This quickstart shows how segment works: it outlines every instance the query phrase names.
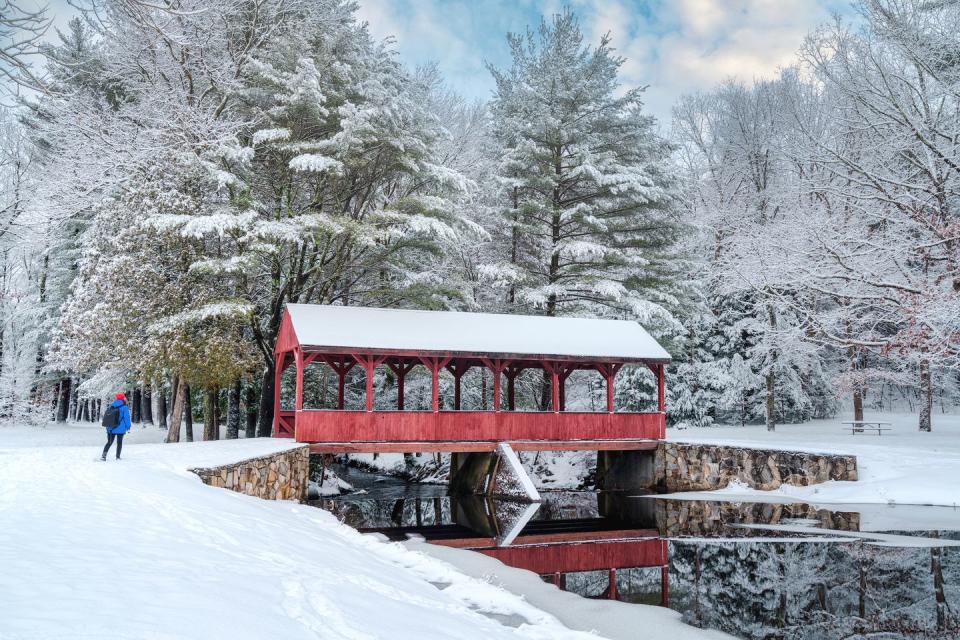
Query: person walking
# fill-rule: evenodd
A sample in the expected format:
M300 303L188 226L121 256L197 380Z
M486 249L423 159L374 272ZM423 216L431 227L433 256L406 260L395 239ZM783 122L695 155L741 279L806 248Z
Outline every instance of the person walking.
M102 424L106 429L108 438L100 460L105 461L108 452L115 439L117 443L116 452L116 459L120 461L123 437L131 428L131 421L129 409L126 403L125 394L121 392L116 394L113 402L104 414Z

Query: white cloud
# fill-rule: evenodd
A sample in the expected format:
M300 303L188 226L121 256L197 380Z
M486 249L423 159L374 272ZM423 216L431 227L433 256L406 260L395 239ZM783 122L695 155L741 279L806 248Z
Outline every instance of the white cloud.
M646 98L649 110L669 125L670 108L682 93L708 89L731 77L747 82L772 76L781 68L793 62L807 32L829 19L831 10L850 10L845 0L665 0L656 3L645 0L486 0L361 0L360 16L370 22L372 33L378 37L395 36L402 59L417 64L435 60L453 88L469 96L487 98L493 85L483 61L507 65L506 32L522 32L527 26L536 27L540 15L549 15L569 6L580 16L587 40L594 44L609 31L618 54L627 58L620 77L629 86L649 85Z
M709 89L728 78L735 78L745 82L774 76L780 69L793 63L806 34L831 16L826 3L809 0L679 0L661 5L652 16L640 16L614 30L614 44L628 59L622 70L622 79L629 85L648 85L647 106L665 124L669 124L670 108L683 93Z

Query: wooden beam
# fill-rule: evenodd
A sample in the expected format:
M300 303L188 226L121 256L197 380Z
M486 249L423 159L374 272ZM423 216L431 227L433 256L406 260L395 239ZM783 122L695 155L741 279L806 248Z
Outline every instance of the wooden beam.
M294 350L294 356L296 367L296 379L295 402L295 411L303 411L303 381L304 369L303 352L299 347Z
M280 426L281 400L281 386L282 374L287 354L286 352L282 352L277 355L275 362L274 385L274 417L273 434L277 436Z
M373 441L359 442L336 442L310 443L311 453L319 454L366 453L454 453L487 452L495 451L499 441L394 441ZM658 444L656 440L579 440L575 441L510 441L510 446L516 451L581 451L654 450Z
M665 398L665 371L663 363L656 365L658 410L660 413L664 413L666 409Z
M375 368L381 364L386 360L387 356L363 354L351 354L356 361L365 369L365 403L367 412L372 412L374 404L374 394L373 381Z
M522 372L523 367L515 365L511 365L506 368L505 373L507 380L507 391L508 411L515 411L516 407L515 400L515 383L516 377Z
M501 386L502 381L501 378L504 372L511 364L509 360L480 358L484 365L491 371L493 378L493 408L494 412L500 412L502 403Z
M597 362L607 362L611 363L626 362L637 364L668 364L671 359L580 356L563 354L528 354L508 352L486 352L437 350L385 349L346 348L342 347L302 344L304 352L315 352L340 355L346 353L363 353L385 355L391 357L468 359L477 360L486 357L525 363L529 366L539 366L543 361L564 362L580 365L584 368L590 368Z
M405 406L404 396L405 384L405 377L416 365L416 361L412 361L408 362L402 359L393 362L387 361L387 365L394 373L397 377L397 410L404 410Z
M445 368L454 376L454 409L459 411L461 408L461 378L471 367L468 361L463 360L459 361L455 361L448 363Z
M430 357L419 357L419 360L431 371L432 385L432 410L435 414L439 412L439 371L445 367L451 361L451 357L442 358Z

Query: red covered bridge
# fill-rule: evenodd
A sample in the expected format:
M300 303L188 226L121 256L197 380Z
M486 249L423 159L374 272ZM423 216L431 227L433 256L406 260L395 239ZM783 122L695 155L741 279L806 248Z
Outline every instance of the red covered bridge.
M502 441L519 450L581 449L616 450L652 448L665 435L664 367L671 357L638 323L629 321L455 312L418 311L318 305L288 305L285 310L276 347L275 435L313 444L315 452L386 452L491 451ZM643 364L656 379L657 411L645 413L616 411L613 382L623 365ZM566 411L566 388L568 377L575 371L591 371L604 378L606 389L606 411ZM337 377L337 409L317 409L304 406L304 377L307 366L315 362L327 363ZM516 411L515 382L524 370L544 371L551 383L551 411ZM471 368L484 368L492 374L492 401L487 411L461 410L461 381ZM404 405L404 382L412 368L423 365L432 378L432 411L408 411ZM396 410L375 410L375 368L388 367L396 377ZM366 383L364 410L345 410L345 383L353 367L363 368ZM281 375L290 364L297 368L294 410L281 410ZM453 410L440 410L440 373L447 370L453 378Z

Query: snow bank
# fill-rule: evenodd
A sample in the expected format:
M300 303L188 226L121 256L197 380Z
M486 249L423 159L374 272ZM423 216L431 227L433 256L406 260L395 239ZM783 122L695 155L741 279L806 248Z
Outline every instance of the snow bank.
M823 504L901 504L959 506L960 500L956 479L960 476L960 415L934 415L934 432L928 433L918 432L916 416L896 414L867 415L867 418L891 422L894 429L879 436L872 434L852 434L842 424L842 418L792 425L778 425L775 432L767 432L763 424L740 427L713 427L680 431L668 429L667 438L672 441L856 455L858 462L859 481L855 482L831 482L805 487L783 486L775 491L763 492L740 486L731 486L716 492L677 495L681 496L731 500L754 500L762 496L775 496L785 499Z
M170 445L136 443L124 447L124 461L99 462L101 428L85 426L46 430L0 428L0 594L0 637L9 638L89 637L94 638L392 638L430 639L469 638L587 638L585 634L568 630L555 618L502 589L463 574L442 561L359 534L324 511L295 503L265 501L207 486L186 469L223 464L292 446L288 441L263 439ZM66 439L76 446L51 446ZM147 439L148 430L130 439Z

